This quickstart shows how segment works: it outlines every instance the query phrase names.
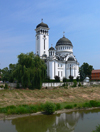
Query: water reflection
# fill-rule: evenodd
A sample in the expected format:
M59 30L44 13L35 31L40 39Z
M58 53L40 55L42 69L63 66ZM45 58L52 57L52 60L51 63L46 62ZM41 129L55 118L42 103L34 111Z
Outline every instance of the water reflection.
M19 132L23 132L21 131L25 132L29 131L30 132L74 132L75 126L77 122L80 117L83 117L83 113L80 114L79 112L74 112L72 113L67 114L65 113L58 115L46 115L38 116L21 118L12 120L12 124L16 126L16 130Z
M15 132L88 132L86 131L90 132L94 130L97 124L100 124L100 110L93 110L91 111L84 111L79 112L65 113L57 115L45 115L33 116L21 118L10 120L0 121L0 132L8 132L6 131ZM92 127L89 127L90 126Z
M74 132L75 126L78 121L78 120L81 116L81 119L83 117L83 113L80 114L79 112L75 112L68 114L64 113L59 116L56 116L55 123L51 126L53 127L48 128L46 132Z

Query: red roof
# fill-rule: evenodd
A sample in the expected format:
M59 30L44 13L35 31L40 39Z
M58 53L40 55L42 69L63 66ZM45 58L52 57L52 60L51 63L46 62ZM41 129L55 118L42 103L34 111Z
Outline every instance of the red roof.
M100 70L92 70L92 73L100 73Z

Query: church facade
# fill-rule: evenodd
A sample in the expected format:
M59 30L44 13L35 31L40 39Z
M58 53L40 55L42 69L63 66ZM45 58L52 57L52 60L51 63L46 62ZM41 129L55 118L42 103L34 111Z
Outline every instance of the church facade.
M46 63L47 67L47 76L51 77L49 78L51 79L55 79L55 76L59 76L61 81L65 76L68 80L69 78L69 76L73 76L74 80L75 79L79 76L79 64L77 60L73 54L73 46L71 41L63 35L63 37L58 40L55 46L55 48L51 46L49 49L49 29L48 25L42 22L41 23L37 25L35 30L36 32L36 55L39 55L41 59L44 59Z

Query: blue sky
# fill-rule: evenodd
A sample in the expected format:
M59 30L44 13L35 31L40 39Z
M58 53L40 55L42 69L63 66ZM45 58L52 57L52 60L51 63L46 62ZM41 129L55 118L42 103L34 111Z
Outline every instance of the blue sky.
M0 68L8 67L10 63L14 64L17 63L17 56L21 53L25 53L33 51L35 54L35 30L36 26L40 23L42 18L44 23L48 24L49 28L50 28L49 35L49 45L50 47L52 43L54 47L55 46L57 41L63 36L63 31L65 31L65 35L72 43L74 47L73 50L75 55L77 59L80 64L80 66L85 62L90 63L88 64L93 65L94 69L100 69L100 0L46 0L13 0L0 0Z

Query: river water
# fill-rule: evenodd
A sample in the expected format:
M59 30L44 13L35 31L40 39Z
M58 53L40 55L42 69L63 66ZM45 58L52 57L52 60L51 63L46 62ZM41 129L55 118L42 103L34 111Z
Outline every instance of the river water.
M0 121L0 132L91 132L95 129L98 124L100 124L100 110L93 110L89 111L80 111L68 113L64 113L56 115L46 115L32 116L21 118L19 118L11 120L4 120Z

